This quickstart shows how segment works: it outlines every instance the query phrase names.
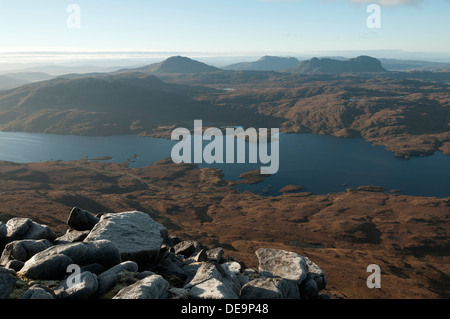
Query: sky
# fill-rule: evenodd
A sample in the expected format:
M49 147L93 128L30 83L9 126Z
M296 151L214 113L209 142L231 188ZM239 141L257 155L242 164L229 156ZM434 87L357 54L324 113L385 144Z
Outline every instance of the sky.
M319 51L362 50L401 50L415 52L430 52L450 54L450 0L245 0L70 0L0 0L0 52L35 51L138 51L242 53L257 52L297 53ZM378 4L380 9L380 28L369 28L366 21L372 13L367 11L368 4ZM72 3L78 6L79 15L74 11L66 11Z

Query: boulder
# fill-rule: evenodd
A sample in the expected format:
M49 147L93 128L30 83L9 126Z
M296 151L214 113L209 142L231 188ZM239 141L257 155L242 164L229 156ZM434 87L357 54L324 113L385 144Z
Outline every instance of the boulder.
M100 219L89 212L80 208L76 207L74 207L71 212L69 217L67 223L70 228L74 230L81 231L92 230L97 223L98 223Z
M72 259L66 255L62 254L39 255L42 253L38 253L26 262L22 268L19 272L19 275L24 276L31 279L48 280L57 279L62 279L67 273L67 267L73 263Z
M177 255L182 255L188 258L195 254L196 252L200 251L203 247L201 244L195 241L184 241L177 244L173 247L174 249L174 253Z
M84 272L80 274L79 282L75 284L69 280L63 280L55 291L56 297L63 299L87 299L94 295L98 288L98 283L96 275L89 272Z
M1 269L0 270L0 299L6 299L13 290L15 286L16 282L16 278L8 272Z
M319 290L319 291L325 289L326 287L325 273L324 272L318 265L311 261L308 257L304 257L305 260L307 265L307 278L309 278L313 279L316 283Z
M23 239L23 238L28 231L31 226L33 222L31 219L27 218L10 218L6 224L7 230L7 240L10 242L17 240Z
M82 242L88 235L90 233L89 229L88 231L86 231L68 230L64 235L57 238L53 241L53 244L57 245L62 244L78 242Z
M168 291L170 287L169 283L162 277L158 275L152 275L148 276L132 285L126 287L120 290L112 299L167 299L169 295Z
M299 289L300 295L302 299L318 299L319 295L319 291L320 291L316 282L313 278L308 277L300 284Z
M102 215L99 222L97 223L84 241L85 243L101 240L106 240L110 241L116 245L123 261L129 260L134 261L140 265L145 266L154 262L160 250L162 244L168 235L167 229L155 221L146 214L141 212L133 211L135 212L113 213Z
M35 239L33 240L46 239L52 241L57 237L53 231L47 226L43 225L33 222L27 232L23 237L23 239Z
M239 274L241 271L241 266L238 262L232 261L228 261L226 262L221 264L222 268L229 274Z
M119 273L123 271L136 272L138 271L138 265L134 262L130 261L126 261L117 265L102 273L98 277L98 289L95 295L99 297L105 294L117 284L119 280Z
M6 265L9 261L14 260L25 262L33 256L38 253L48 248L52 245L48 240L17 240L19 241L14 241L6 245L0 258L0 265Z
M241 290L240 295L240 299L300 299L299 290L295 283L292 281L281 278L271 278L261 277L261 278L253 280L244 285Z
M21 274L32 279L61 279L66 275L67 267L72 264L76 264L80 266L98 263L107 268L109 268L121 262L119 252L116 246L110 242L105 240L85 243L77 243L58 245L50 247L45 250L38 253L28 260L20 271Z
M50 289L45 286L41 285L34 285L25 292L21 298L22 299L36 299L40 300L49 299L56 299L56 296L54 292Z
M39 240L40 239L55 240L56 236L52 230L48 226L39 224L34 222L28 218L12 218L6 223L7 231L7 239L6 239L8 243L16 240L29 239Z
M195 299L238 299L238 296L233 289L233 283L230 279L225 277L220 270L216 265L209 263L202 263L195 276L185 288L189 289L190 298Z
M307 276L307 265L305 259L297 253L289 252L282 250L267 248L262 248L255 251L259 261L259 272L267 271L276 276L294 281L298 286Z
M207 256L209 261L213 261L219 263L220 263L221 260L224 254L224 252L223 248L219 247L212 249L207 251Z

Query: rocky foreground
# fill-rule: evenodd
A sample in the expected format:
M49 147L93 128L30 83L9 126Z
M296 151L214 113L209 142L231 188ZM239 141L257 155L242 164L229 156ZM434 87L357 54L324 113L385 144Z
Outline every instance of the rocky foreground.
M6 223L0 222L0 299L210 299L326 299L330 297L320 293L326 285L324 272L312 261L296 253L270 248L260 248L255 252L259 262L258 270L245 268L243 264L224 256L224 250L219 247L209 249L196 241L185 241L175 236L169 236L167 229L145 213L137 211L94 215L87 211L76 207L71 212L67 222L69 229L60 237L47 226L35 222L28 218L11 218Z

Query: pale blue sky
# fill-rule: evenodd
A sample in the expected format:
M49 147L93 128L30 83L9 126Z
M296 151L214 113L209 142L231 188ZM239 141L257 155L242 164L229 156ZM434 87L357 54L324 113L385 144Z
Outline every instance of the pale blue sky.
M295 52L333 50L397 50L450 53L450 0L381 0L377 1L353 0L161 0L9 0L0 0L0 51L45 50L138 50L192 52ZM365 23L369 14L365 11L368 3L381 3L381 29L369 29ZM65 10L70 3L78 4L81 9L81 29L69 29L65 23L69 14ZM409 4L387 5L399 2Z

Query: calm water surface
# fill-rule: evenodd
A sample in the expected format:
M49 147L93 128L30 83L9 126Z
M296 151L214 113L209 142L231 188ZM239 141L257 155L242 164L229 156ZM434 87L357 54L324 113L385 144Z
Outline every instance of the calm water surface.
M281 188L288 184L303 185L303 191L309 191L318 194L343 191L347 188L368 185L381 186L389 190L398 189L404 194L427 196L450 197L450 157L438 152L433 156L404 159L396 158L382 146L373 146L361 139L345 139L328 136L308 134L280 134L280 168L277 174L267 178L264 183L238 187L242 190L251 190L255 192L272 195L278 195ZM177 142L163 139L133 136L89 137L27 133L16 133L0 132L0 160L24 163L54 160L75 160L86 158L111 157L111 162L124 162L136 155L131 167L143 167L161 159L170 157L172 148ZM262 164L212 164L211 167L217 167L223 170L226 179L237 180L240 174L249 170L259 168ZM203 164L199 167L208 167Z

